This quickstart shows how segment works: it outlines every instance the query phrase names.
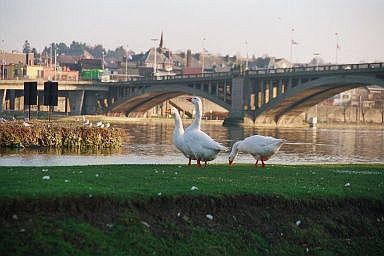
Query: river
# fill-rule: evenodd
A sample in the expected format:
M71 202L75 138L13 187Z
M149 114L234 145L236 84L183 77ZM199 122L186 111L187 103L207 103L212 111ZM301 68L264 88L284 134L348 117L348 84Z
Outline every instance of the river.
M323 164L344 163L384 163L384 130L340 129L296 128L283 128L275 129L244 127L224 127L219 124L203 124L202 129L213 138L224 145L230 147L233 142L254 134L265 135L287 139L287 143L283 145L279 152L272 157L267 163L282 164L308 164L319 163ZM156 163L163 164L167 163L184 164L188 161L172 144L173 122L157 122L155 123L139 123L118 125L126 130L126 135L122 147L116 151L90 152L78 152L58 150L3 149L0 153L0 166L38 166L116 164L152 164ZM250 155L240 154L235 162L246 163L254 163L254 159ZM221 153L212 163L228 163L228 153Z

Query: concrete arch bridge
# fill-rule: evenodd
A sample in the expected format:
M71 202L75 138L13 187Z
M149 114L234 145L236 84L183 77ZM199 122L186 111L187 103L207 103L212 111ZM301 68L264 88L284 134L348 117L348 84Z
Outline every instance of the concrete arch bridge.
M118 112L127 115L134 112L143 112L157 105L166 100L185 94L200 96L209 100L228 110L229 114L223 124L230 125L238 125L248 120L254 123L271 123L279 124L292 122L302 113L309 108L332 96L354 88L370 85L384 86L384 63L366 63L362 64L355 64L333 65L313 67L299 67L291 68L248 71L241 73L237 71L222 73L191 75L164 76L117 83L109 83L108 112Z

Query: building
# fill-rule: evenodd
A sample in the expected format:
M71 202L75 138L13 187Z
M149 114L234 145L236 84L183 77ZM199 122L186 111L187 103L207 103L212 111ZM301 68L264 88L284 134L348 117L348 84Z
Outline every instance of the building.
M34 54L32 53L27 53L29 54L16 52L8 53L3 51L2 53L1 51L0 57L1 63L8 64L19 64L30 65L34 65Z

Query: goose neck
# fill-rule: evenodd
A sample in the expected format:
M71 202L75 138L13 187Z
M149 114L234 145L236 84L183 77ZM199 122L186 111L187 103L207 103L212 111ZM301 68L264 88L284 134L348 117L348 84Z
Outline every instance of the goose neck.
M191 125L192 126L195 128L200 129L201 120L202 116L201 111L202 113L202 104L199 102L195 104L195 117Z

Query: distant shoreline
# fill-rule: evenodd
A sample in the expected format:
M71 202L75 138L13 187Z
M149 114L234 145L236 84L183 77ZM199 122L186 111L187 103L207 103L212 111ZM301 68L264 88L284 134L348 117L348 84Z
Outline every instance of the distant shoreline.
M165 118L161 117L157 118L139 118L117 117L101 115L85 115L85 117L91 121L108 121L112 123L158 123L160 122L173 123L173 118ZM384 125L377 123L327 123L317 123L316 127L321 129L324 128L342 129L349 128L362 128L372 130L384 130ZM71 116L67 117L59 117L55 120L60 121L76 121L76 119L82 120L82 116ZM244 127L269 128L275 128L275 126L271 125L257 125L243 124ZM203 118L202 122L206 124L217 124L222 125L223 120L204 120ZM304 125L282 126L276 128L307 128L308 128L310 124L302 124ZM193 120L189 118L183 119L187 124Z

